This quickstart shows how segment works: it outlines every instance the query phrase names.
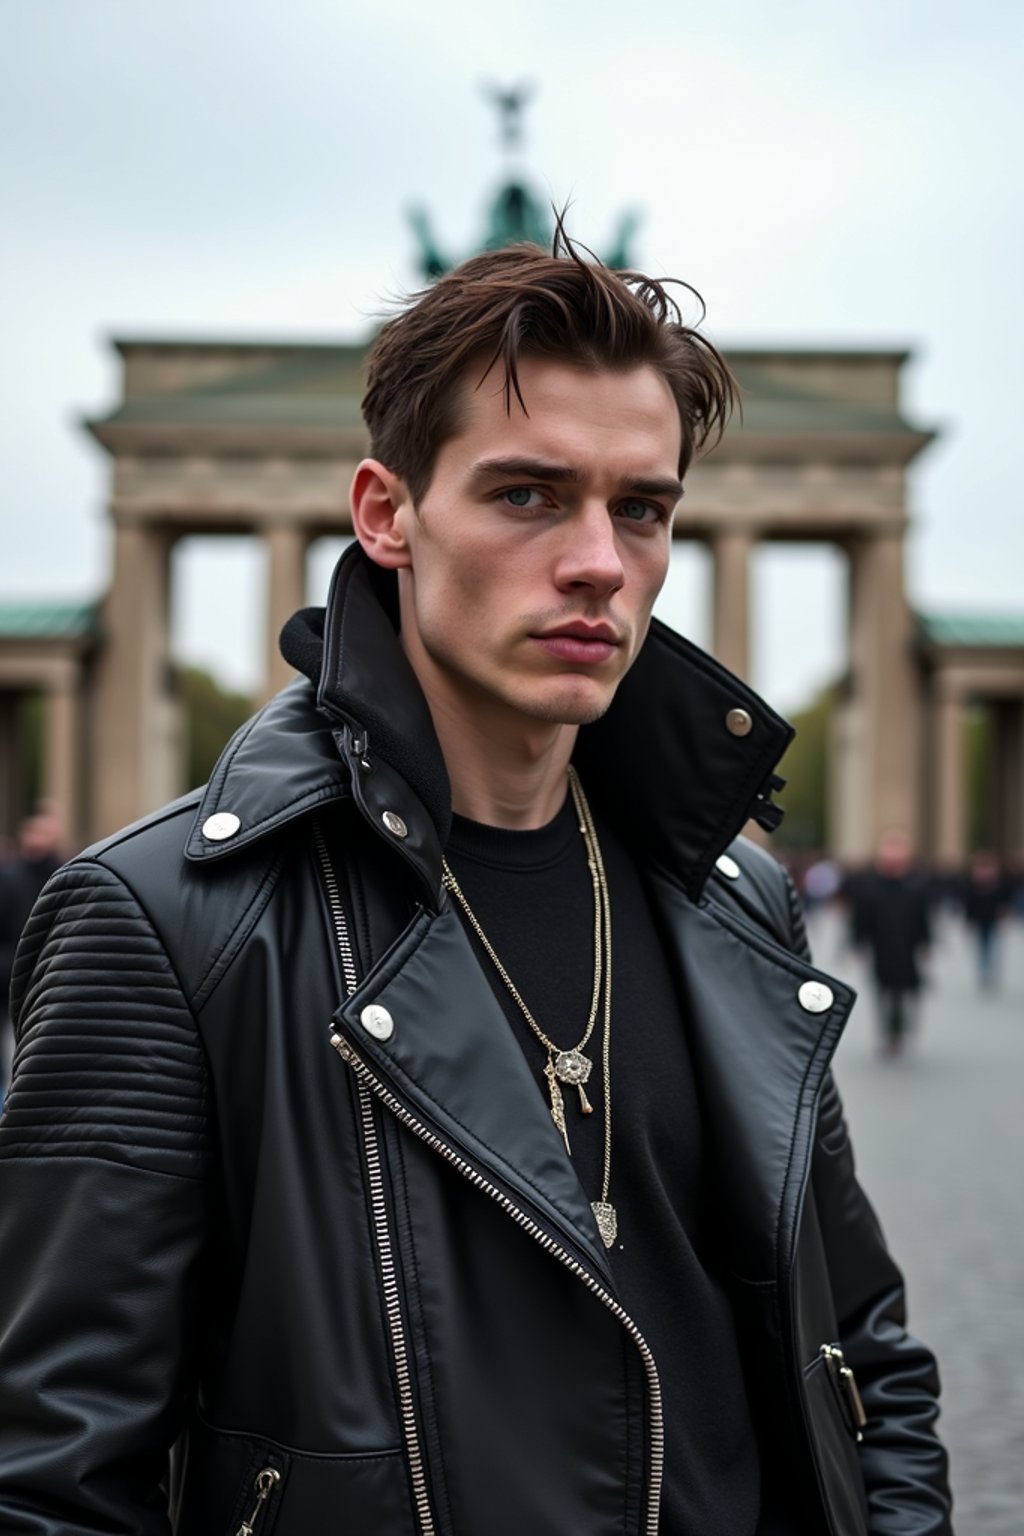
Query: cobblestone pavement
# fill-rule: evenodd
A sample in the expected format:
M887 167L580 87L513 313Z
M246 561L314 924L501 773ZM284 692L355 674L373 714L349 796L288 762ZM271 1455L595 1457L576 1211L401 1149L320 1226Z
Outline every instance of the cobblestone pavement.
M1004 936L1002 985L997 992L980 993L975 984L969 936L952 918L941 922L916 1036L899 1061L886 1061L878 1055L869 980L859 959L843 950L841 925L833 913L816 916L810 927L816 963L858 986L861 995L836 1059L837 1079L846 1104L861 1176L907 1278L911 1329L935 1349L943 1374L943 1411L940 1428L951 1455L957 1536L1021 1536L1024 1531L1024 1113L1024 925L1017 921Z

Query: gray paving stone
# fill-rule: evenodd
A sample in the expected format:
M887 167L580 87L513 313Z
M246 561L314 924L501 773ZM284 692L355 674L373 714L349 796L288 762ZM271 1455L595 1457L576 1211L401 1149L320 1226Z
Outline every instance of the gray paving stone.
M1024 924L1006 931L1001 990L985 995L976 988L968 933L951 918L941 922L917 1032L904 1058L894 1062L879 1057L870 981L860 960L842 948L842 926L834 914L823 914L811 923L816 962L859 987L861 995L836 1059L837 1079L845 1101L862 1179L907 1279L911 1330L929 1342L939 1358L943 1382L941 1431L951 1453L957 1536L1021 1536L1024 1531L1024 1113Z

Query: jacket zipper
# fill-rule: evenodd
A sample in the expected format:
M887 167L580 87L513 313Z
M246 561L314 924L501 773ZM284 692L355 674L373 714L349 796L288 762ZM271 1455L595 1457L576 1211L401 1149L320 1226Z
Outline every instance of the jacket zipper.
M332 1030L330 1042L356 1075L362 1095L373 1093L398 1120L466 1178L474 1187L490 1196L522 1228L587 1287L624 1327L640 1352L648 1383L650 1411L650 1472L647 1503L646 1536L657 1536L664 1465L664 1423L660 1384L653 1355L636 1324L608 1291L566 1250L514 1202L410 1113L376 1076L343 1036ZM323 836L317 825L315 836L348 993L352 995L358 983L351 941L337 883Z
M239 1527L236 1536L254 1536L257 1524L264 1512L267 1502L280 1480L280 1473L275 1467L267 1466L260 1470L254 1482L255 1502L248 1516Z
M373 1115L373 1100L367 1084L361 1078L357 1082L360 1124L367 1174L373 1230L376 1243L387 1322L395 1370L400 1413L416 1511L422 1536L436 1536L419 1439L403 1317L384 1184L377 1130ZM346 992L350 997L358 986L358 974L353 947L334 869L320 825L314 822L314 836L341 961Z

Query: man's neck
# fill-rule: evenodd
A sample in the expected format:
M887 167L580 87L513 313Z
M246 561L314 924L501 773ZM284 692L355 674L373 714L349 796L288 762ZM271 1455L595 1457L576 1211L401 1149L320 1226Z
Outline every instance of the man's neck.
M432 697L429 688L425 692L451 784L453 811L473 821L511 830L531 830L548 824L562 808L567 790L567 770L579 728L573 725L509 718L504 712L485 708L468 710L449 697Z
M443 709L431 710L451 782L453 811L476 822L514 830L531 830L548 824L560 811L567 792L567 769L576 737L576 727L543 723L502 729L495 721L466 720Z
M451 780L453 811L476 822L512 830L529 830L544 826L554 818L563 805L567 791L567 768L572 742L561 743L538 759L525 752L517 762L507 753L499 760L491 747L486 745L481 753L450 752L442 738L442 746Z

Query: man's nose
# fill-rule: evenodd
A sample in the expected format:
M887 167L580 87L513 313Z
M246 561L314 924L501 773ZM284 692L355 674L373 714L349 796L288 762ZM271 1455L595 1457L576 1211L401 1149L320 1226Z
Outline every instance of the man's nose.
M624 584L624 573L614 520L606 505L596 503L581 508L577 516L570 518L564 526L565 540L557 565L556 580L561 589L588 588L599 593L615 592Z

